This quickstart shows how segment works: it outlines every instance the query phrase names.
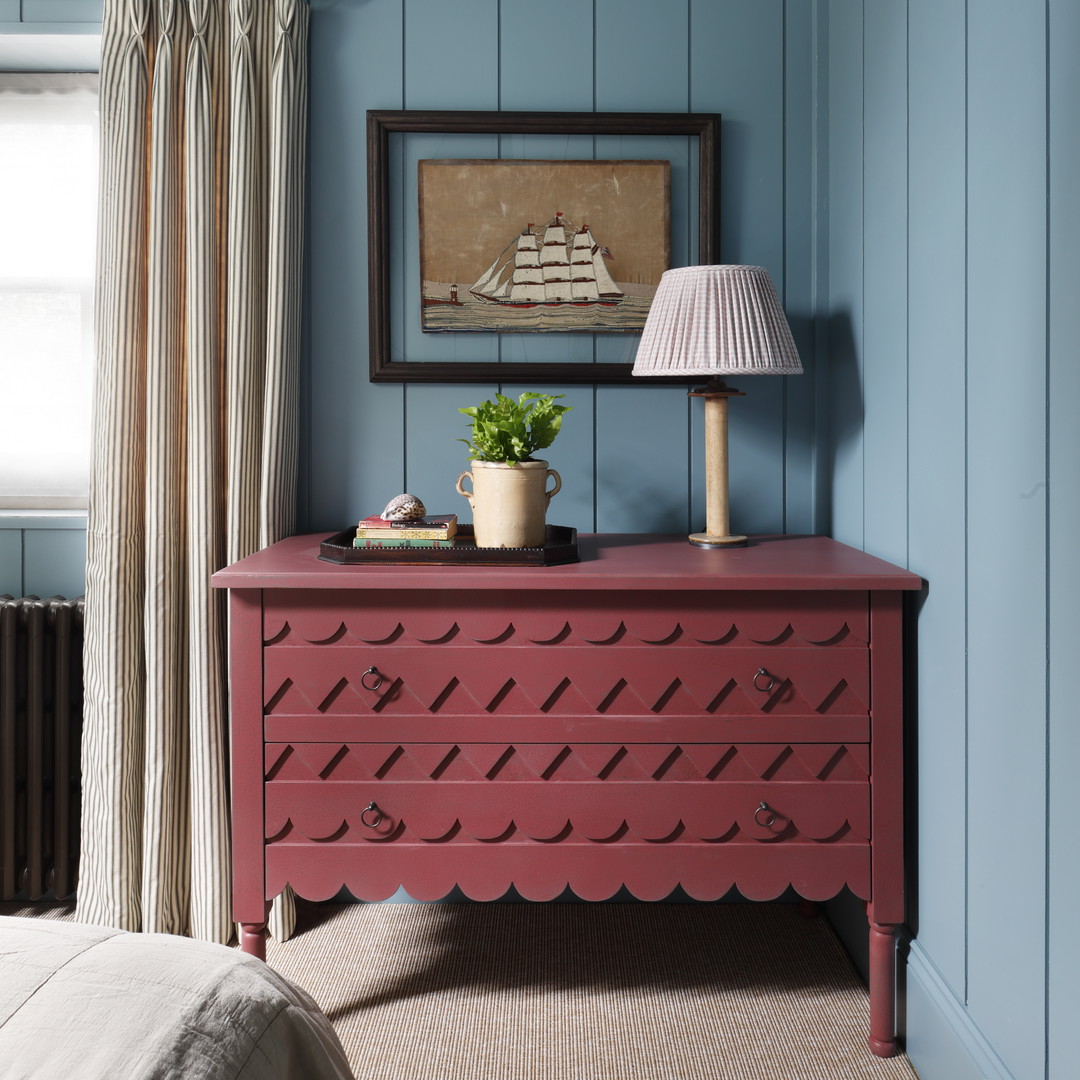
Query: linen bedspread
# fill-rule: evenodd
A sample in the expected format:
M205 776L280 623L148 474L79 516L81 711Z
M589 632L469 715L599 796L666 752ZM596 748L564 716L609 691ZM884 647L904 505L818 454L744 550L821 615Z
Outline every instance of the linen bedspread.
M0 917L0 1079L117 1080L352 1080L353 1075L333 1028L314 1000L262 962L225 947L162 934L138 934L48 919Z

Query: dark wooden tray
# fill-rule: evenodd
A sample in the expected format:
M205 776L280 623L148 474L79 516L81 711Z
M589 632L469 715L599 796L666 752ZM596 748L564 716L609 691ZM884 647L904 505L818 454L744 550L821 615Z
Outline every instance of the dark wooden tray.
M333 535L320 544L320 560L347 565L400 565L547 566L579 561L576 528L547 524L544 546L531 548L493 548L475 546L472 525L459 525L454 546L446 548L423 548L401 547L356 548L352 544L356 531L354 527Z

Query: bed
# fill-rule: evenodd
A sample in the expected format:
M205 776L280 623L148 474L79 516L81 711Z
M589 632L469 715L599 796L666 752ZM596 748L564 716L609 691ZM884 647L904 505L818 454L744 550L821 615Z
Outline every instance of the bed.
M174 1080L352 1080L353 1075L334 1030L312 998L261 962L225 947L162 934L137 934L49 919L0 917L0 1075L6 1080L57 1078L64 1080Z

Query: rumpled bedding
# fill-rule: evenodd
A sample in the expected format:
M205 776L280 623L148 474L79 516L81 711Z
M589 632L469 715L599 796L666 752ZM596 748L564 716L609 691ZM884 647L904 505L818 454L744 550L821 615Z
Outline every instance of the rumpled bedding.
M257 960L225 947L162 934L137 934L49 919L0 917L0 1080L253 1080L354 1080L343 1050L328 1020L306 993Z

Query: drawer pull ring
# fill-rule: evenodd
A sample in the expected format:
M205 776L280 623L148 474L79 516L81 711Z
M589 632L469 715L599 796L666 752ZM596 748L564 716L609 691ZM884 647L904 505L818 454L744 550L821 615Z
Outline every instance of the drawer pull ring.
M772 809L762 800L754 814L754 819L757 824L764 828L770 828L776 821L776 816ZM763 820L761 816L763 813L767 816L767 820Z
M361 683L364 688L370 691L378 690L381 686L383 681L383 676L373 665L365 671L361 677Z
M376 829L381 823L383 819L382 812L373 801L361 812L361 821L363 825L371 829ZM367 819L369 814L373 816L372 820Z
M775 685L775 678L762 666L755 675L753 681L754 688L763 693L772 690ZM766 680L765 685L758 683L762 679Z

